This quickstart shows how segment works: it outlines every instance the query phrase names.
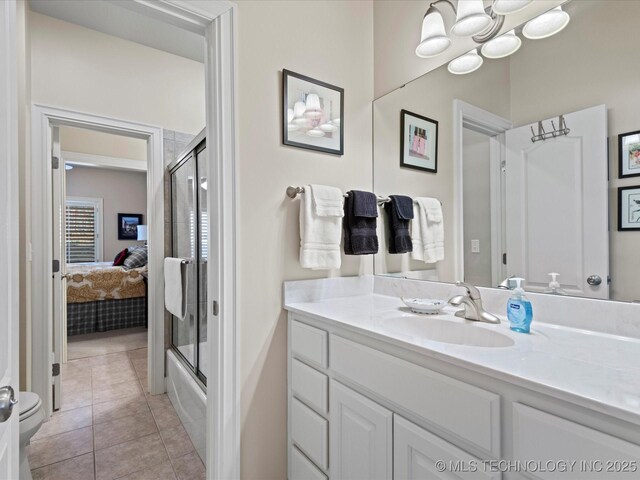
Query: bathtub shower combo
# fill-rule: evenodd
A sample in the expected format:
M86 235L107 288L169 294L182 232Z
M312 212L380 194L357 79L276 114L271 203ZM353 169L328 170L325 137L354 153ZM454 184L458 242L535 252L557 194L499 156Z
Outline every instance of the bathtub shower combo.
M171 347L167 352L167 392L201 458L205 463L206 427L206 389L208 370L207 329L207 242L208 238L206 158L206 141L203 130L189 145L185 151L169 167L171 195L172 256L186 260L187 267L187 313L183 319L171 316Z

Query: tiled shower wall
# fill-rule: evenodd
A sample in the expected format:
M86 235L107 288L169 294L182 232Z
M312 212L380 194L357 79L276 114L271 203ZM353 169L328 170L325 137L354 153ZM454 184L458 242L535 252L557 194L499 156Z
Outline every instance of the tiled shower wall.
M178 156L182 154L188 145L195 137L195 135L179 132L171 130L163 129L163 155L165 168L164 183L164 199L165 203L164 214L165 249L164 253L166 258L172 255L172 240L171 217L171 178L167 168ZM165 309L165 349L169 349L171 342L171 316Z

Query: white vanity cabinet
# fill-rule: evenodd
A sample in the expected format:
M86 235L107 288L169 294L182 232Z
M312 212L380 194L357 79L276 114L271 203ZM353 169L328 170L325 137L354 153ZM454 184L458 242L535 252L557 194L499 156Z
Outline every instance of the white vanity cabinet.
M330 437L331 478L336 480L365 479L381 479L392 478L393 413L362 395L332 379L330 386Z
M640 478L640 430L636 424L576 405L560 397L544 395L510 382L475 373L470 369L436 360L379 337L343 327L338 323L289 312L288 381L288 480L328 479L343 480L441 480L564 479ZM552 470L574 460L573 471ZM615 470L597 470L608 467Z
M398 480L450 480L459 479L496 480L500 478L500 473L485 473L480 460L470 455L433 434L397 415L394 415L394 466L393 479Z

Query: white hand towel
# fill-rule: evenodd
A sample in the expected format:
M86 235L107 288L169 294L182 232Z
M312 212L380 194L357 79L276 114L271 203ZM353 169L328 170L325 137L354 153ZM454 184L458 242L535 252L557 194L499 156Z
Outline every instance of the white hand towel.
M413 200L416 207L416 214L414 218L411 222L411 234L413 246L412 258L427 263L434 263L444 259L444 224L441 203L436 198L421 197Z
M168 311L181 320L185 319L187 307L187 265L183 259L179 258L164 258L164 265L165 295L165 306Z
M314 212L318 216L330 216L343 217L344 213L343 206L343 202L344 198L341 190L336 187L320 185L310 185L310 190L305 190L306 192L310 191L313 201Z
M315 211L314 203L311 186L305 186L305 194L301 196L300 211L300 232L301 238L300 261L302 267L317 270L324 270L340 268L341 262L340 244L342 231L341 226L341 218L344 214L341 208L338 213L334 208L335 216L318 216ZM342 192L339 196L342 200Z

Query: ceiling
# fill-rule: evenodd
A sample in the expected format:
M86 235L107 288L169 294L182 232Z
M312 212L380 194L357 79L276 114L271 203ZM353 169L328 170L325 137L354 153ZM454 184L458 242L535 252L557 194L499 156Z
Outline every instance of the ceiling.
M196 61L204 64L204 40L202 36L197 34L138 13L123 6L123 0L102 0L88 1L66 0L29 0L30 7L33 11L110 35L125 39L134 42Z

